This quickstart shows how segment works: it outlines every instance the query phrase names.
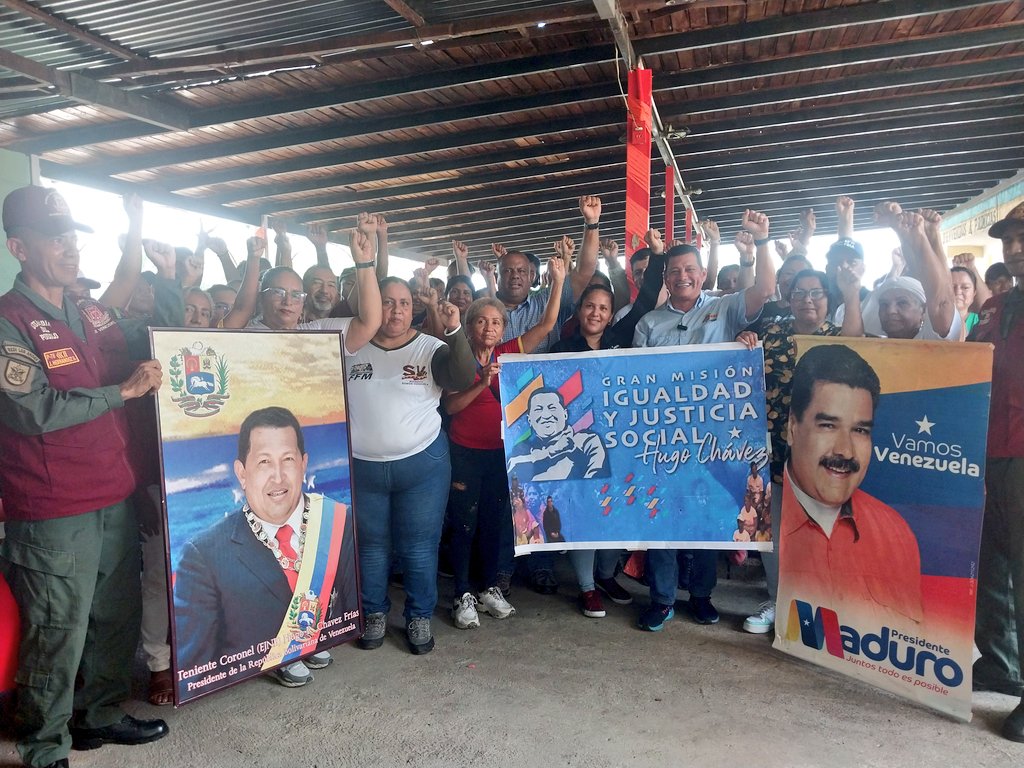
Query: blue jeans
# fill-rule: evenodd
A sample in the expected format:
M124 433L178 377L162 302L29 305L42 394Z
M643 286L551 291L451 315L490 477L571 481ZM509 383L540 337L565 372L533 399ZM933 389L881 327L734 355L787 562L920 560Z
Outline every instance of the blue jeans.
M651 600L662 605L674 605L676 601L676 591L678 587L680 560L688 556L692 557L692 566L690 570L689 589L690 596L696 598L709 598L717 582L717 570L718 550L682 550L652 549L647 552L646 574L648 578Z
M437 555L450 482L451 470L447 437L442 431L435 440L421 452L401 460L377 462L353 459L353 490L357 530L362 603L364 614L389 613L388 583L392 551L402 564L406 597L404 615L406 619L431 616L437 603Z
M603 580L613 578L623 549L602 549L600 550L569 550L569 557L574 569L580 591L585 592L595 590L595 562L596 564L597 577Z

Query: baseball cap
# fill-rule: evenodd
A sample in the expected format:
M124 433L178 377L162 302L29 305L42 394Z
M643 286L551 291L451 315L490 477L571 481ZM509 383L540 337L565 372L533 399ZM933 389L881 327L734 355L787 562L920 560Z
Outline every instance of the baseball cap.
M830 246L827 256L827 260L832 260L834 256L838 256L840 252L846 250L854 252L862 261L864 258L863 246L858 242L850 238L841 238Z
M1024 202L1015 207L1001 220L992 225L988 232L989 236L995 238L1001 238L1007 226L1013 222L1024 224Z
M9 237L20 229L30 228L48 236L57 236L74 229L92 233L91 228L74 221L67 203L56 190L36 185L30 185L15 190L8 194L3 203L2 218L3 227Z

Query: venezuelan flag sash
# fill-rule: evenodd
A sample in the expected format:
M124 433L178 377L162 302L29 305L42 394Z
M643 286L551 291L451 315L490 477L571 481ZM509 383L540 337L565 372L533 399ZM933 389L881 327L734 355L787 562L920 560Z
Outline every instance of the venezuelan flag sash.
M306 532L301 565L293 594L280 628L262 665L263 671L292 661L315 650L323 623L324 611L329 604L338 568L348 507L318 494L310 494Z

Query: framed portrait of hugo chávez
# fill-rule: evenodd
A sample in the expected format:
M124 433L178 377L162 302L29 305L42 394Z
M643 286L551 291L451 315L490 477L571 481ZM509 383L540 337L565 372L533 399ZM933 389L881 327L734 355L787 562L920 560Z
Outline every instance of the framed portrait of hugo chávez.
M350 468L350 449L341 336L337 333L196 330L154 330L151 334L153 353L163 368L163 384L157 398L176 704L180 704L361 636L363 624L359 593Z

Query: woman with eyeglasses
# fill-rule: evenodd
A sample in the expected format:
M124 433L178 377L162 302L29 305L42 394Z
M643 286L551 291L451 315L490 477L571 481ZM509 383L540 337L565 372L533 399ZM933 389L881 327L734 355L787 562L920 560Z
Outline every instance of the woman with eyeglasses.
M413 298L409 283L394 276L381 280L378 310L383 306L383 321L370 343L361 350L347 352L349 410L351 414L353 499L359 512L356 520L363 610L367 624L358 645L370 651L383 645L391 603L387 592L393 552L400 559L403 574L405 633L410 652L417 655L427 654L435 646L430 621L437 603L437 569L438 549L451 479L451 464L448 441L442 427L439 405L444 391L463 391L473 384L476 366L457 308L446 300L439 303L443 340L419 331L413 325ZM360 310L367 303L360 297Z
M350 233L351 251L355 264L359 297L359 315L352 318L324 318L300 323L306 296L300 276L291 267L275 267L266 271L260 280L257 307L259 316L248 324L250 328L274 330L332 330L342 332L346 357L354 355L369 343L381 326L382 308L374 261L375 247L372 236L355 229ZM299 687L313 680L309 670L325 667L332 661L328 651L322 651L297 662L276 669L271 673L285 687ZM247 293L247 286L244 281L240 293L244 300Z
M793 277L787 299L792 313L790 317L779 319L766 327L762 336L767 407L766 418L771 440L771 497L770 516L773 542L778 540L782 500L782 478L787 452L787 430L791 399L791 382L796 363L795 335L840 336L864 336L860 309L860 279L850 267L844 264L837 269L836 281L848 308L840 328L828 319L827 276L822 272L806 268ZM760 605L757 612L745 620L743 627L745 631L757 634L770 632L774 626L778 573L778 553L761 553L765 569L769 600ZM751 331L745 330L736 338L750 346L759 338Z

